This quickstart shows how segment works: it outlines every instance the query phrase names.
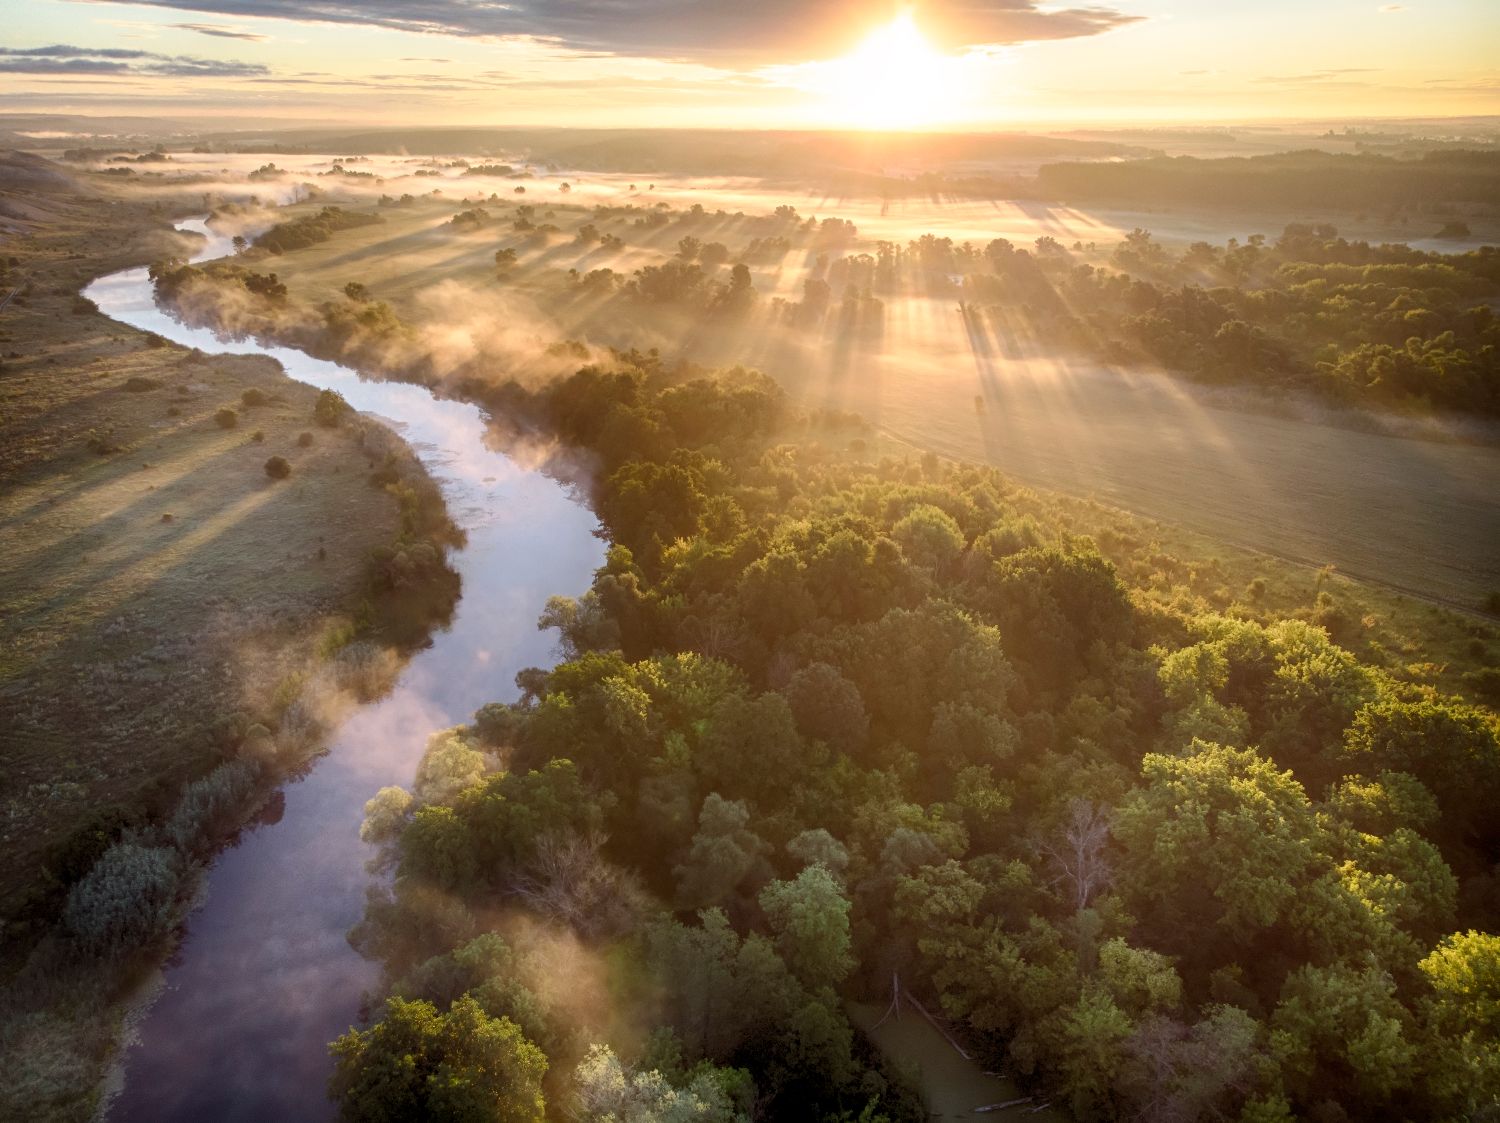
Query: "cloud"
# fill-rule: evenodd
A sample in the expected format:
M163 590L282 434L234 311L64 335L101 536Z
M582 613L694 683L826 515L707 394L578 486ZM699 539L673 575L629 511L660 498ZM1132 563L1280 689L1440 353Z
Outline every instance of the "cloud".
M1340 68L1295 75L1264 76L1253 79L1254 83L1288 86L1306 86L1336 84L1342 86L1368 84L1362 81L1350 82L1346 76L1350 75L1376 73L1378 68Z
M426 0L420 5L401 0L139 0L143 5L231 17L257 17L309 22L367 25L410 32L476 37L528 38L577 51L686 60L727 67L741 67L829 58L851 49L869 30L895 17L904 6L896 0L583 0ZM1093 36L1141 19L1102 5L1044 9L1036 0L925 0L915 17L931 40L948 49Z
M268 68L262 65L187 56L166 55L142 50L117 48L96 49L57 44L34 48L16 48L0 47L0 73L42 75L76 75L142 77L257 77L269 74Z
M258 42L269 40L269 36L253 32L237 26L203 23L178 23L169 25L176 29L191 31L207 36Z

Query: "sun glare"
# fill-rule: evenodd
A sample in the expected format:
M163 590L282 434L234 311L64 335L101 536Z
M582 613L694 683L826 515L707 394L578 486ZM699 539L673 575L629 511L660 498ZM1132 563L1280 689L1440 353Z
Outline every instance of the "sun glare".
M909 13L872 32L851 54L823 65L817 84L829 101L830 115L848 125L870 129L899 129L922 128L956 115L962 97L961 60L943 55L923 35Z

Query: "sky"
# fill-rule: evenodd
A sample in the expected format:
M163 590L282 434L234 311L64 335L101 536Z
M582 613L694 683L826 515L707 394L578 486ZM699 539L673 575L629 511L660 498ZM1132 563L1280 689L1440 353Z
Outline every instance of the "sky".
M1500 115L1500 0L1076 0L1080 7L1020 0L568 0L160 0L132 4L71 0L26 0L9 5L0 32L0 112L221 118L226 129L251 119L398 125L544 125L809 128L832 127L965 129L1068 125Z

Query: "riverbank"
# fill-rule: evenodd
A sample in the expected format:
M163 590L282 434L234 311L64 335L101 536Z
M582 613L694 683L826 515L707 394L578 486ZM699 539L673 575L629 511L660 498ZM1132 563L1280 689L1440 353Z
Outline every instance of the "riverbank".
M274 792L285 777L300 772L355 696L379 693L411 647L450 612L457 584L441 561L407 581L426 590L421 612L397 611L382 589L393 559L418 539L449 540L440 496L417 460L389 428L351 413L325 426L314 417L319 394L264 358L210 356L103 316L79 290L94 276L135 266L196 244L165 227L159 208L111 196L82 182L31 180L25 190L1 178L9 213L28 216L0 260L14 296L0 315L0 725L7 729L0 783L0 914L3 918L3 1048L16 1064L5 1099L32 1118L87 1118L133 985L167 954L206 864L255 814L275 814ZM78 885L147 850L155 886L139 927L102 918L82 951ZM265 469L274 456L290 469L280 480Z

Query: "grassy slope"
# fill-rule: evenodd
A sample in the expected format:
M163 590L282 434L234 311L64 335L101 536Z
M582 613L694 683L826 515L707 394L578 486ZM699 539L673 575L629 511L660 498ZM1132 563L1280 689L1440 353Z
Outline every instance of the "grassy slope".
M358 600L368 549L396 538L398 518L392 497L368 485L366 457L345 433L317 430L312 448L298 447L298 434L309 429L314 390L289 380L268 360L203 358L177 348L150 348L142 334L95 313L73 314L71 294L87 277L150 260L164 252L160 222L135 204L114 205L109 239L99 237L98 202L11 188L4 201L27 214L29 228L5 247L31 278L30 294L1 313L0 423L0 794L0 909L8 915L51 884L42 869L71 835L114 806L131 815L161 810L183 779L205 771L221 759L214 727L233 711L264 712L284 674L301 664L325 627ZM245 410L238 429L222 430L212 414L253 386L273 398L272 404ZM272 453L294 465L290 481L272 484L261 468ZM121 451L101 456L85 448L89 432L105 434ZM136 393L124 387L131 378L154 379L161 387Z

